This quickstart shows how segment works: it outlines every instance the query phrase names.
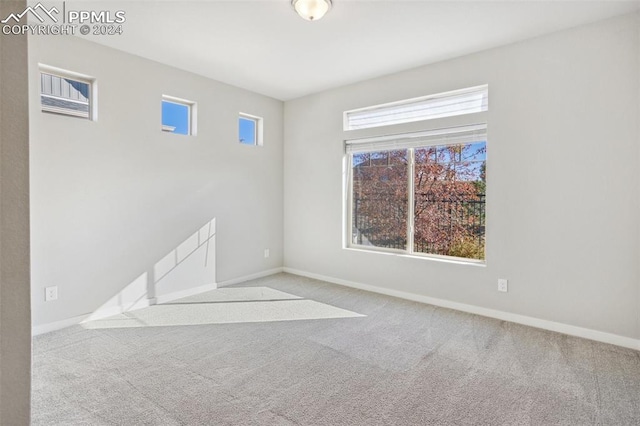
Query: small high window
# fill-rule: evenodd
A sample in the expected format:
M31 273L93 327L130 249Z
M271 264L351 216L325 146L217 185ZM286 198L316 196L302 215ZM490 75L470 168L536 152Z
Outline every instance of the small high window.
M239 143L247 145L254 145L262 146L262 118L241 113L239 117Z
M195 102L163 95L162 100L162 131L165 132L186 135L195 135L195 114L196 106Z
M78 74L46 67L42 67L40 72L41 88L40 94L41 100L41 110L45 112L76 117L92 120L95 114L92 114L92 101L93 79L87 77L79 78Z

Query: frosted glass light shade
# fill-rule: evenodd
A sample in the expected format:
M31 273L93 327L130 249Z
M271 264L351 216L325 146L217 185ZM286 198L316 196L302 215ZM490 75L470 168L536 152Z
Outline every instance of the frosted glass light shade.
M292 0L292 5L298 14L304 19L310 21L315 21L320 19L328 12L332 5L332 0Z

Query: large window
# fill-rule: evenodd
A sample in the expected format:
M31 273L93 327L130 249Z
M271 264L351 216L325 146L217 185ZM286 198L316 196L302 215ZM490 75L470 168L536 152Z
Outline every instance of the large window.
M486 125L471 125L457 128L347 141L346 146L349 162L349 246L379 250L401 251L405 253L455 257L483 261L485 252L485 199L486 177Z

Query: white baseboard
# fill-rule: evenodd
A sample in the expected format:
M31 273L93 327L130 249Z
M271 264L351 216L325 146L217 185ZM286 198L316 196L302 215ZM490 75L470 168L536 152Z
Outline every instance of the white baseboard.
M194 295L213 290L217 288L231 285L283 272L283 268L272 269L249 275L228 280L218 283L213 283L200 286L185 290L173 292L150 299L145 299L138 302L134 305L126 306L115 306L97 310L93 313L77 316L59 321L36 326L32 327L32 336L38 335L58 330L81 323L88 320L95 320L139 309L153 305L166 303L178 299Z
M280 267L260 272L224 281L218 283L218 287L224 287L256 279L261 278L283 272L284 268Z
M131 304L119 306L113 306L99 309L91 313L77 316L62 320L32 327L32 336L35 336L62 329L88 321L97 320L127 312L133 311L154 305L164 303L197 294L216 289L217 285L213 283L185 290L175 292L149 299L143 299Z
M605 332L575 326L507 312L460 303L406 292L369 285L322 275L285 267L283 272L328 282L349 287L372 292L451 309L506 321L574 336L633 349L640 350L640 340Z
M32 327L32 336L36 336L69 327L80 323L87 319L91 315L87 314L73 317L59 321L54 322L36 326Z
M120 314L126 312L138 310L155 304L154 299L142 299L132 304L117 306L112 306L99 309L91 313L77 316L62 320L33 327L32 330L32 336L35 336L62 329L88 321L101 319Z
M153 303L151 304L160 304L169 302L178 299L195 295L216 289L219 286L215 283L211 283L188 289L169 293L164 295L157 296L153 299L151 299Z

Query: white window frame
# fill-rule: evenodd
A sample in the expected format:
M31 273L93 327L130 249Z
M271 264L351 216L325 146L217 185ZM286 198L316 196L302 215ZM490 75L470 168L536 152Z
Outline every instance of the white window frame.
M476 124L416 132L406 132L398 134L356 139L345 140L345 171L344 175L346 180L345 189L345 219L343 247L347 249L355 249L361 251L403 255L419 258L449 261L457 263L477 265L486 265L486 245L485 248L485 259L476 259L418 252L414 248L414 233L415 169L415 149L432 146L439 146L457 143L453 140L446 142L448 135L455 139L455 135L470 129L480 129L484 131L484 141L488 146L487 123ZM347 152L347 145L356 145L371 147L371 149L362 152L375 152L374 146L378 144L385 145L388 151L390 144L397 140L427 139L433 135L435 142L417 142L411 147L411 143L399 144L398 149L407 149L407 183L408 187L407 208L407 242L406 249L400 249L362 245L353 242L353 152Z
M255 123L255 143L253 144L240 143L240 145L251 146L263 146L263 118L259 116L249 114L241 112L238 115L238 134L239 132L239 120L244 119L252 121Z
M167 126L162 123L162 106L161 109L161 115L160 119L161 125L161 129L164 133L168 133L179 136L197 136L197 102L185 99L162 94L161 106L164 101L171 103L186 106L188 107L188 129L187 134L173 133L173 129L170 129L170 126Z
M40 103L41 112L49 113L58 115L78 118L90 121L97 121L98 117L98 86L96 78L88 75L40 63L38 65L39 70L38 75L40 82L38 86L40 89L38 94ZM88 117L84 117L76 114L68 113L63 110L56 110L43 108L41 98L42 94L41 77L43 73L62 78L76 81L89 85L89 105ZM46 96L52 96L48 95L43 95Z

